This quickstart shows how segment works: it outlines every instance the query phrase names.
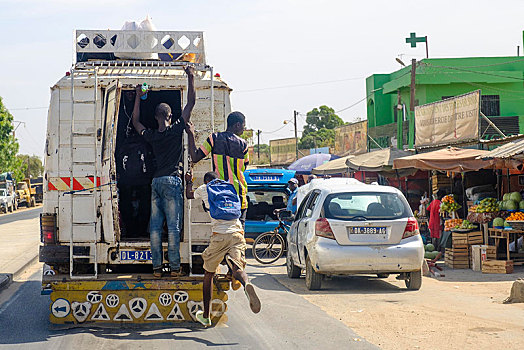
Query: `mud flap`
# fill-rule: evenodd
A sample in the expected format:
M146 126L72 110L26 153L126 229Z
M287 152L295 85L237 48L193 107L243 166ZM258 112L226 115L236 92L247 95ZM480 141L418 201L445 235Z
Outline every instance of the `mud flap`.
M61 281L57 280L57 276L44 276L43 287L51 297L50 312L50 322L54 324L79 324L110 323L114 324L190 322L195 322L195 314L198 310L203 308L202 297L202 277L189 277L181 279L126 279L120 280L116 279L89 281L85 280ZM226 293L230 284L226 278L219 278L214 285L211 314L214 325L225 318L228 297Z

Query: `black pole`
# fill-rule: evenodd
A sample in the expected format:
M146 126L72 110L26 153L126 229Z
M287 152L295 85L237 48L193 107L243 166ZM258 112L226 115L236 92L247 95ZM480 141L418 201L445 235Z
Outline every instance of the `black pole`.
M257 139L258 147L257 151L258 155L258 163L260 163L260 135L261 131L259 130L257 130Z

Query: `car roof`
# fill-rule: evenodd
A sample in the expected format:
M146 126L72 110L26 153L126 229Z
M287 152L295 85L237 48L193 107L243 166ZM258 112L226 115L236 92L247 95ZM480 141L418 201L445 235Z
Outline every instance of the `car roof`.
M388 193L401 193L398 189L390 186L386 186L375 184L366 184L352 178L332 178L328 179L315 179L310 182L307 186L308 186L307 192L316 189L332 193L343 192L365 192Z

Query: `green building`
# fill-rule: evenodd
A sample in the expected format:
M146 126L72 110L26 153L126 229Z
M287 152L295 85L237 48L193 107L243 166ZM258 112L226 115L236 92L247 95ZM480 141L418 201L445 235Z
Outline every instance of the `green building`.
M415 105L421 105L477 90L481 90L481 110L506 136L524 133L524 57L474 57L472 58L446 58L424 59L416 63L415 86ZM390 74L374 74L366 79L367 113L369 142L368 148L395 146L399 148L406 147L413 148L414 138L414 112L410 111L411 66L407 66ZM481 134L483 139L498 137L498 133L485 120L481 120Z

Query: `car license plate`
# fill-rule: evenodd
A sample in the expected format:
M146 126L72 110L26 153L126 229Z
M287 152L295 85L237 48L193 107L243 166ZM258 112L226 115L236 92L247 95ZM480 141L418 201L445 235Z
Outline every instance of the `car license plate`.
M151 260L151 251L120 251L120 260Z
M387 228L385 227L348 227L349 234L384 234L384 236L387 232Z

